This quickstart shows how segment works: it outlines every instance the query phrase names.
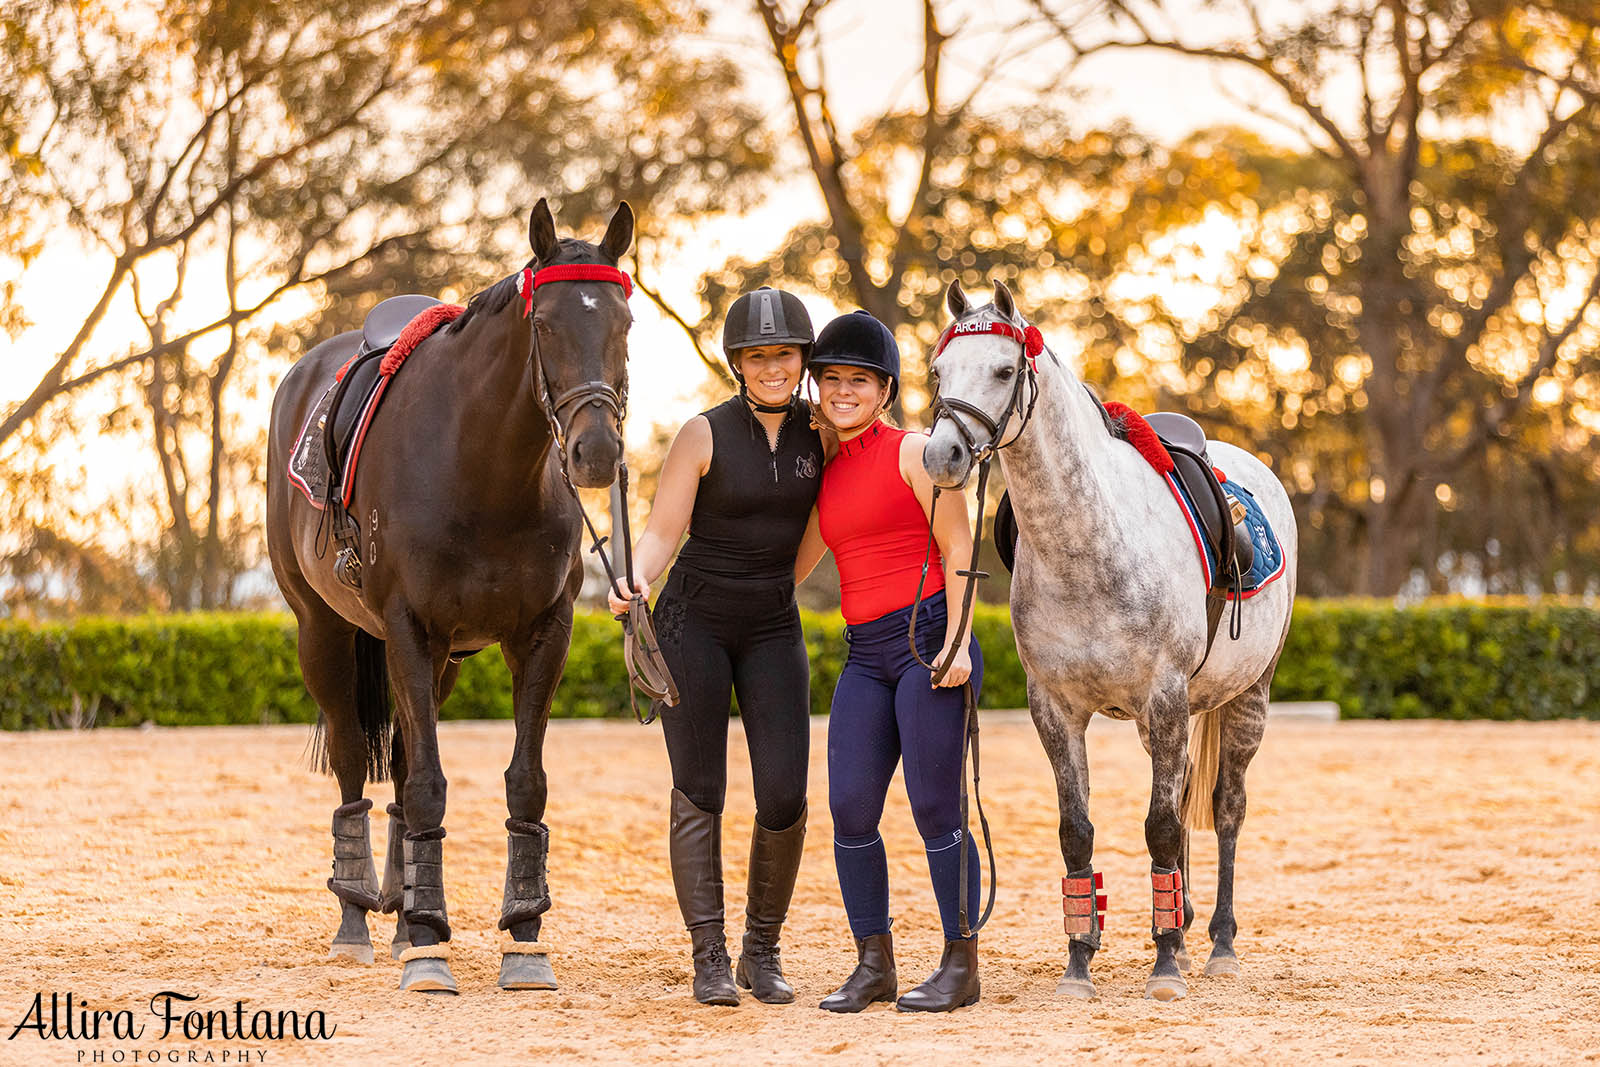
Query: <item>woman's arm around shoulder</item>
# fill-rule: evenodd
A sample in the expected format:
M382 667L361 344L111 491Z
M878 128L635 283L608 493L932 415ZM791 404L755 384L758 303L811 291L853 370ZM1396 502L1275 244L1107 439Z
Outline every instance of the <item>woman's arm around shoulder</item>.
M826 552L827 547L820 532L820 520L818 507L813 507L797 555L794 573L795 585L802 583L814 569Z

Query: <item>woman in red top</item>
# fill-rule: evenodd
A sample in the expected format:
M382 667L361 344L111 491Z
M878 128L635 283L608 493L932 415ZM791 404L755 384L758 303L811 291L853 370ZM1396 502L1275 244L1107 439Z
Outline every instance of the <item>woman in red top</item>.
M833 698L828 747L829 789L837 871L849 921L858 946L858 966L843 986L820 1003L827 1011L856 1012L897 995L890 928L886 856L878 827L890 780L903 758L908 798L927 853L946 942L940 966L928 980L898 999L900 1011L947 1011L975 1003L979 996L975 937L962 937L958 927L961 863L968 863L969 915L978 914L978 852L962 826L959 793L966 720L962 684L981 685L982 659L976 643L945 610L946 591L959 604L966 580L955 572L972 551L965 502L959 494L945 494L932 526L938 549L930 567L916 630L919 655L930 664L957 648L954 663L938 688L910 650L908 631L929 535L933 486L921 463L926 436L895 428L881 419L899 384L899 351L888 328L863 311L835 318L819 335L807 367L818 388L817 420L838 433L840 450L824 469L820 495L795 565L800 580L830 548L838 565L849 652Z

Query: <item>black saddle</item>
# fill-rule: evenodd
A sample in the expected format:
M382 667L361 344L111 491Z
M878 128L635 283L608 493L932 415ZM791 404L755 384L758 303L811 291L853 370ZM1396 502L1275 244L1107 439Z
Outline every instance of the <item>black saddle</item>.
M394 345L406 326L420 313L442 302L430 296L415 294L405 294L386 299L377 304L367 315L362 326L362 353L385 351Z
M1253 543L1246 529L1233 518L1231 504L1210 461L1204 432L1194 420L1180 413L1158 412L1145 416L1146 421L1161 439L1175 463L1175 475L1195 505L1209 542L1216 552L1220 573L1214 576L1213 589L1224 589L1237 585L1240 577L1250 571L1254 555Z
M334 392L324 444L329 467L338 482L348 456L359 417L377 382L382 358L395 343L404 329L418 314L442 302L432 297L416 294L407 294L384 299L370 311L363 322L361 345Z
M1014 510L1007 491L1002 496L994 517L994 540L997 553L1009 573L1014 573L1015 550L1021 535L1015 519Z
M1230 503L1210 462L1204 432L1194 420L1183 414L1162 412L1146 415L1146 421L1162 440L1176 466L1175 475L1195 504L1207 537L1221 563L1212 588L1220 593L1252 568L1254 545L1245 528L1233 520ZM994 518L994 536L997 552L1009 572L1013 572L1016 548L1020 535L1011 502L1007 493L1002 496ZM1106 416L1107 426L1114 431L1113 420ZM1229 565L1228 560L1235 560L1236 572Z

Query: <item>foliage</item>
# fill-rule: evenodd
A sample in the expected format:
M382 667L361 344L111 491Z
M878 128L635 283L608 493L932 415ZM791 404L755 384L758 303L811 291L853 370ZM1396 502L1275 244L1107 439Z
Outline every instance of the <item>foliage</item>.
M1068 25L1062 4L1030 0L1041 19L1080 55L1135 48L1209 60L1220 75L1237 78L1242 105L1304 148L1285 148L1230 129L1203 130L1178 151L1219 161L1210 173L1187 173L1188 186L1231 174L1251 176L1210 190L1207 225L1152 231L1144 240L1104 341L1121 375L1155 385L1152 403L1187 407L1222 436L1269 454L1295 496L1311 593L1485 587L1492 592L1584 590L1600 581L1594 436L1600 429L1600 35L1595 5L1562 0L1369 0L1270 13L1250 0L1221 0L1205 25L1185 18L1191 5L1155 0L1104 0L1081 25ZM1172 282L1186 276L1212 296L1197 307L1195 287ZM1217 235L1231 226L1240 236L1219 253Z
M644 230L744 206L771 157L758 110L741 100L739 66L696 45L709 17L696 0L599 0L578 5L345 0L327 4L145 0L122 4L23 3L7 5L0 44L0 277L8 297L0 327L16 332L27 324L8 296L45 249L83 248L88 268L56 312L76 331L0 409L1 487L20 502L0 523L0 576L40 589L118 563L122 585L143 585L146 602L181 609L234 604L236 579L261 560L262 414L277 373L312 343L357 324L374 302L401 290L460 297L527 260L527 209L546 192L558 204L562 225L583 234L622 197L632 200ZM135 483L135 507L100 499L75 520L62 514L95 478L61 480L51 466L74 459L72 446L95 431L151 447L150 477ZM158 527L126 560L94 544L124 526Z
M1384 601L1301 601L1272 689L1275 700L1336 700L1348 718L1546 719L1569 717L1600 718L1600 609L1568 602L1436 600L1398 609ZM299 679L293 622L286 615L194 615L86 619L57 624L0 623L0 730L82 726L245 724L315 721L316 712ZM575 618L572 647L552 715L559 717L627 716L628 705L618 631L609 615L584 612ZM978 605L975 626L985 659L984 707L1025 707L1025 681L1004 607ZM442 709L443 719L509 718L511 711L510 677L492 648L465 661L454 692ZM847 650L839 615L802 612L812 670L812 712L826 714Z
M1547 719L1576 717L1600 718L1600 610L1572 602L1501 600L1477 601L1455 598L1428 601L1398 610L1379 600L1302 601L1296 608L1288 642L1273 683L1274 700L1335 700L1344 718Z

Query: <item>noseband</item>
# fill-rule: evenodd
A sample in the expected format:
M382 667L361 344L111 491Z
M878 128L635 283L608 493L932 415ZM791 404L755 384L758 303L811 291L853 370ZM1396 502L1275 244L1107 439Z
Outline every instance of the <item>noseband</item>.
M610 412L620 436L627 406L626 377L621 391L602 381L586 381L553 397L539 342L539 329L533 327L530 358L537 366L539 401L550 425L563 480L577 505L592 542L591 551L597 554L607 575L610 589L617 588L619 576L603 546L609 538L601 537L589 517L568 471L566 433L561 417L593 404ZM657 701L675 707L680 694L662 653L646 598L632 596L628 611L618 617L624 629L624 658L630 681L630 705L638 722L649 723L655 718ZM628 298L633 286L627 273L601 264L559 264L538 269L524 268L518 279L518 290L524 300L524 317L532 317L535 290L552 282L598 281L619 284ZM619 461L617 473L624 573L631 591L634 581L628 506L628 470L625 462ZM635 698L636 689L650 701L647 713L641 716Z

